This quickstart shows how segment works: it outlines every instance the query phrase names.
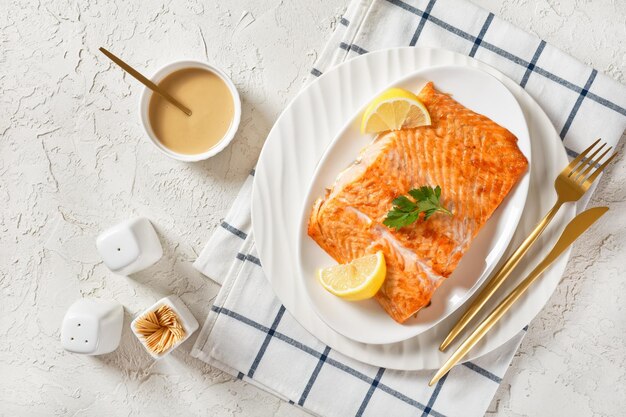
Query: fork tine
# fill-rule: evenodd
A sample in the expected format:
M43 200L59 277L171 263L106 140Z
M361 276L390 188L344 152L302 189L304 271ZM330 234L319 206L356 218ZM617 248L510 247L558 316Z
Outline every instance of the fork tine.
M608 147L595 161L593 158L597 152L597 151L585 161L587 165L586 169L578 175L578 174L573 178L575 182L583 183L585 179L589 174L604 158L607 154L611 151L612 147Z
M593 159L606 145L606 143L603 143L599 148L594 151L591 155L585 158L584 159L568 176L569 177L573 177L571 178L576 179L581 170L583 169L592 162L594 162L591 166L595 165L595 163ZM601 158L597 159L600 160Z
M612 160L617 156L617 152L614 153L614 154L610 156L608 160L598 167L584 182L585 185L590 186L593 182Z
M565 169L564 171L568 169L571 174L572 169L575 168L578 163L600 142L601 138L599 138L573 160L570 163Z

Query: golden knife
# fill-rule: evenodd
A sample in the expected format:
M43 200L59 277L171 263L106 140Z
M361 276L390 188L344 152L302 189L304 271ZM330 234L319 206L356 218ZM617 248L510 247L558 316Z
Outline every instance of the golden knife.
M430 387L434 384L465 356L506 313L513 305L548 267L583 233L607 211L609 207L595 207L587 210L581 213L569 222L558 240L551 251L523 281L513 290L509 294L479 325L457 349L452 355L436 373L429 383Z

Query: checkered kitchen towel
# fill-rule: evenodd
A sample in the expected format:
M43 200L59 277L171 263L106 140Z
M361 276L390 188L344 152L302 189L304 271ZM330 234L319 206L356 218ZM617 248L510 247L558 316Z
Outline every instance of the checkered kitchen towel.
M523 331L503 346L477 360L456 367L434 387L427 386L433 371L407 372L383 369L357 362L334 351L306 332L277 300L263 274L251 234L250 203L253 173L245 183L231 210L195 263L197 269L223 285L191 354L223 370L273 393L316 414L329 417L358 416L480 416L484 414L523 336ZM615 146L626 128L626 88L532 36L464 0L438 0L405 2L398 0L354 0L312 71L312 80L341 62L372 50L409 45L447 48L472 56L497 68L523 86L544 108L559 132L570 155L574 156L598 135Z

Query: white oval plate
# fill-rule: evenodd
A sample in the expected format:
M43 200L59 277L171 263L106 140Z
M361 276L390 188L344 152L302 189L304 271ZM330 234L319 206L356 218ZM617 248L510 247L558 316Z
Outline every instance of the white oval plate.
M525 204L529 183L529 173L525 174L481 230L454 272L436 291L429 307L422 310L414 317L401 324L394 321L374 299L358 302L348 302L337 297L324 290L317 280L317 270L337 263L307 235L307 226L311 208L318 197L324 195L324 189L334 183L337 175L351 164L361 149L372 141L374 136L360 134L360 123L363 109L359 110L327 148L318 165L306 197L301 215L298 243L299 277L316 312L327 324L340 334L359 342L376 344L393 343L405 340L420 334L434 326L463 304L491 273L510 241L517 226ZM519 148L530 162L531 156L531 146L525 119L519 104L508 89L494 77L484 71L464 66L444 66L421 70L387 87L397 87L418 93L428 81L432 81L438 90L452 95L454 99L475 112L485 115L517 136Z
M520 243L538 221L551 207L555 200L553 180L568 162L560 137L539 105L517 83L490 66L467 56L441 49L403 47L372 52L350 60L330 70L302 90L286 108L268 135L256 168L252 199L252 222L255 244L266 275L278 297L293 317L310 333L335 350L362 362L392 369L415 370L440 368L450 354L438 351L438 346L462 313L464 308L458 309L437 325L415 337L394 344L368 344L357 342L336 332L315 313L304 287L299 280L296 250L302 211L307 189L313 177L316 165L331 141L344 127L346 122L377 93L392 83L416 71L436 66L461 65L482 69L500 80L517 99L527 121L532 145L529 196L520 222L505 256ZM469 354L466 360L472 360L497 348L519 333L544 306L559 282L569 256L568 252L559 258ZM566 205L526 258L521 262L499 293L504 295L547 253L568 220L575 216L575 206Z

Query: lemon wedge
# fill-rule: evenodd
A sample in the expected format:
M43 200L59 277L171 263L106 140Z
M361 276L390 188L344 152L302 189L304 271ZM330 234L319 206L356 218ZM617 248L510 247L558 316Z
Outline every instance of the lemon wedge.
M406 90L398 88L392 88L387 90L375 98L368 106L365 111L362 119L361 128L361 133L377 133L392 130L399 130L403 128L411 128L430 125L431 121L430 115L424 104L420 101L416 95Z
M386 265L384 256L381 250L373 254L364 256L356 259L347 264L337 265L319 270L319 280L323 287L333 294L343 299L353 301L363 300L373 297L378 291L384 282L386 275Z

